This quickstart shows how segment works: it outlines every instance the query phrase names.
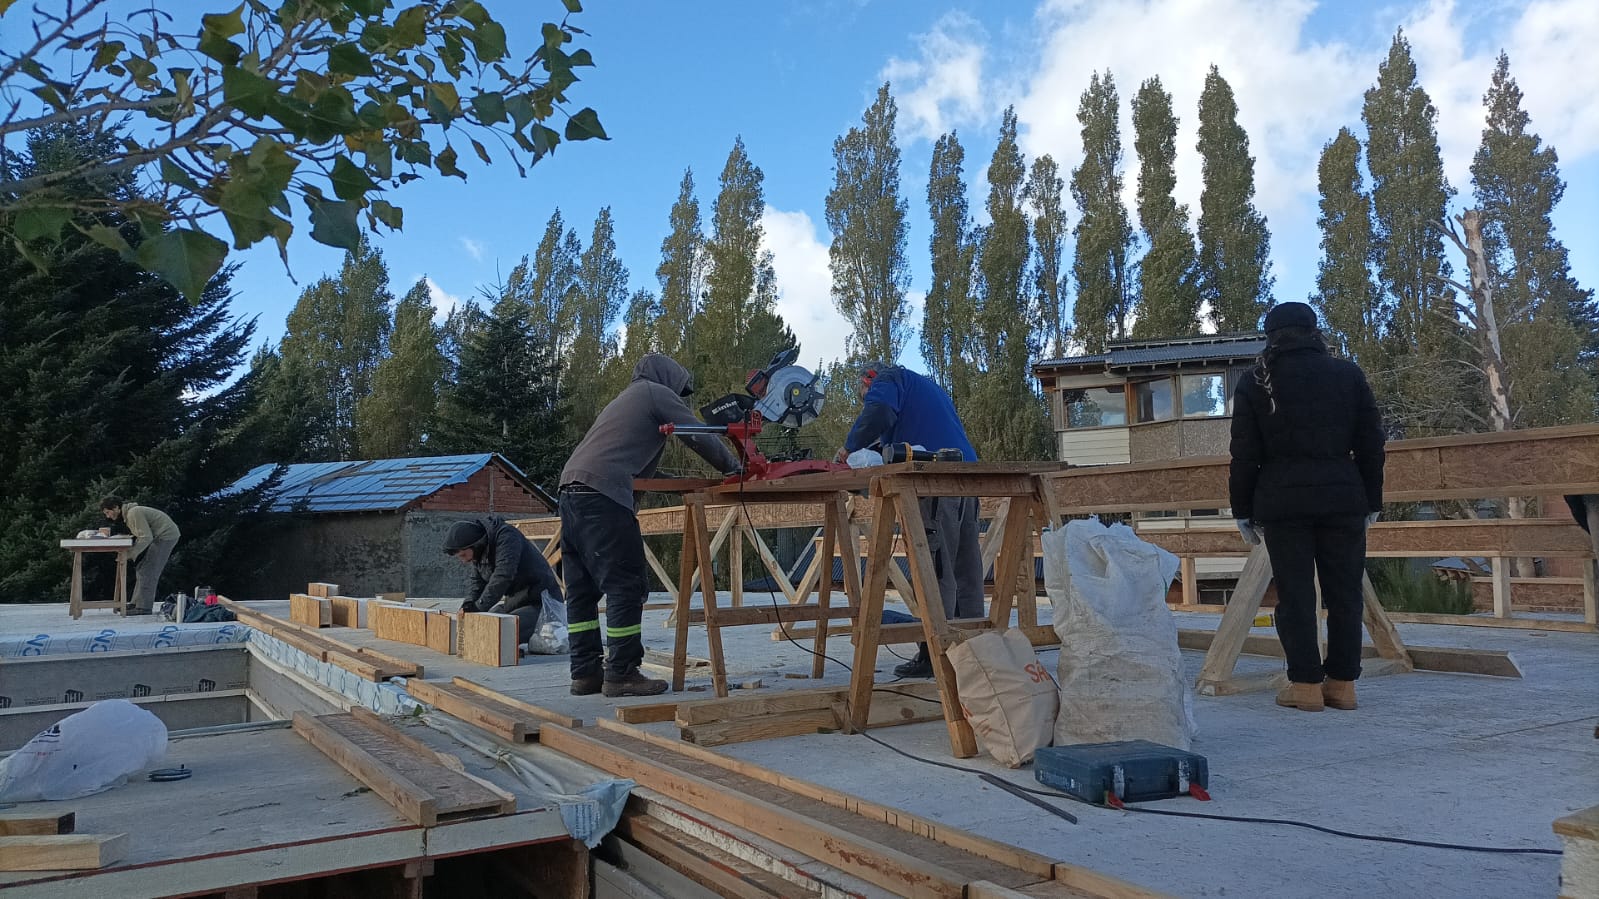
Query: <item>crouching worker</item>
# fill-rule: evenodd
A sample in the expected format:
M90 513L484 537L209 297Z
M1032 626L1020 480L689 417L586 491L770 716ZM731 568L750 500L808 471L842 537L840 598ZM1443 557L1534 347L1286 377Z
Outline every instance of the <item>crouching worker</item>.
M603 691L606 697L657 695L668 689L665 681L644 677L639 669L644 653L641 635L642 606L649 590L643 540L635 513L633 479L653 476L668 438L659 431L663 424L699 424L684 398L693 393L692 375L667 355L648 354L637 363L630 384L602 410L570 458L560 477L561 558L567 591L572 694L587 695ZM718 437L703 435L677 435L721 473L738 472L739 462ZM598 603L602 595L606 598L605 657L599 629Z
M537 633L545 594L557 602L562 601L562 591L551 566L529 540L514 527L499 518L458 521L447 532L443 550L471 567L471 584L461 610L468 612L491 612L515 615L518 620L518 643L524 645Z

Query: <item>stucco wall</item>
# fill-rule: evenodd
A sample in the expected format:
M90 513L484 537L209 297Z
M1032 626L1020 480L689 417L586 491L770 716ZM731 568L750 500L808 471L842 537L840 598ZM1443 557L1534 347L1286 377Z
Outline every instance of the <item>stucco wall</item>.
M364 513L300 515L290 524L283 527L257 550L267 559L259 576L250 584L246 599L286 599L289 593L305 591L308 582L321 581L338 584L342 593L361 597L402 589L405 554L401 539L402 516L397 513Z
M482 513L427 511L416 510L406 513L403 540L407 562L402 589L410 596L439 597L460 597L465 595L469 577L467 566L442 551L443 541L450 526L457 521L482 518Z

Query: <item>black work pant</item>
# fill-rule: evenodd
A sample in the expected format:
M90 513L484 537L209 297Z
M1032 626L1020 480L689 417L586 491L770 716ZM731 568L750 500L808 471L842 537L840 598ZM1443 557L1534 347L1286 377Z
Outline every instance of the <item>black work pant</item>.
M939 591L945 618L981 618L984 614L984 572L979 539L979 505L976 497L924 497L919 500L930 550L937 573Z
M591 491L566 489L560 497L561 537L561 567L565 582L570 648L570 669L573 680L603 675L609 679L621 679L640 666L644 654L641 636L642 608L649 589L642 536L633 511L600 494ZM608 659L604 656L599 624L598 605L602 594L606 601L605 645L610 649Z
M1359 678L1362 646L1363 583L1366 537L1364 516L1266 522L1262 526L1277 589L1276 629L1286 658L1288 680L1297 683L1320 683L1326 678L1351 681ZM1327 618L1327 653L1325 662L1320 658L1316 612L1316 581L1318 577Z

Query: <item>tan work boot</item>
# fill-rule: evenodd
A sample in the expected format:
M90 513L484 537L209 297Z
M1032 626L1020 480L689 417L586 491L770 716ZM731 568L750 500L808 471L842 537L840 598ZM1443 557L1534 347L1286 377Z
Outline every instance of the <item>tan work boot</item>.
M1354 681L1349 681L1327 678L1322 685L1322 695L1325 705L1340 710L1355 710L1357 707Z
M1321 684L1299 683L1291 683L1277 694L1276 703L1280 706L1313 712L1323 711L1324 705Z

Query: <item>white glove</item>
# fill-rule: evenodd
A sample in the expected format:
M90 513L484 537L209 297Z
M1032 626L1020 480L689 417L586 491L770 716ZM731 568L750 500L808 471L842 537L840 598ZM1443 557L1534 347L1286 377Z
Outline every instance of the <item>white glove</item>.
M1381 511L1375 511L1367 514L1365 518L1365 526L1369 529L1371 525L1372 525L1378 521L1381 515Z
M1242 537L1246 543L1253 546L1258 545L1262 542L1262 535L1258 527L1249 519L1235 519L1235 523Z

